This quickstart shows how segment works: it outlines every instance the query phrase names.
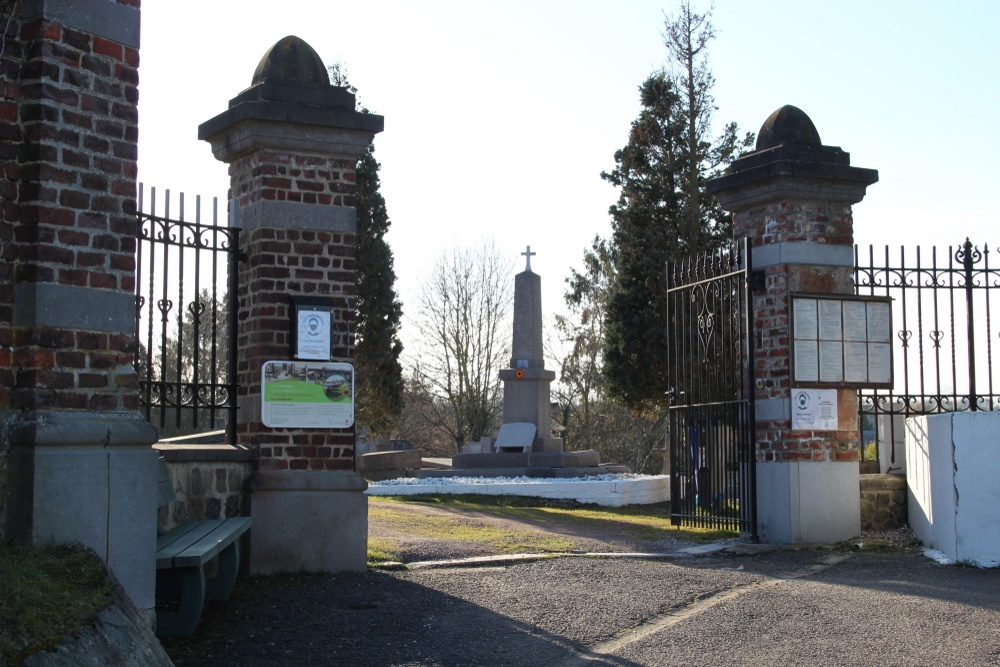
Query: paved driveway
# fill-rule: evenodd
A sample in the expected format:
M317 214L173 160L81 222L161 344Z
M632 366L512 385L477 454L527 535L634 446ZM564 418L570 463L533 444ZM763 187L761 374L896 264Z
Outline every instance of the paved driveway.
M347 575L277 577L243 581L231 601L209 608L195 641L166 644L177 665L949 665L1000 665L1000 571L938 565L916 554L838 553L822 549L743 555L727 554L655 560L563 557L543 561Z

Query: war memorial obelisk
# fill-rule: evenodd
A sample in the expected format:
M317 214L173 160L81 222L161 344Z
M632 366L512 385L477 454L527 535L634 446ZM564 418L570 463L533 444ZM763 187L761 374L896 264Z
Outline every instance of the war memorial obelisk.
M552 437L551 422L550 384L556 377L554 371L545 369L543 355L541 278L531 270L530 261L534 255L529 246L523 254L527 259L525 270L515 276L512 354L509 368L502 369L499 375L504 384L503 423L496 439L488 438L480 442L465 445L461 453L453 456L451 471L421 471L421 477L450 476L487 476L576 477L608 473L630 472L626 466L601 466L598 452L591 450L565 453L562 439Z

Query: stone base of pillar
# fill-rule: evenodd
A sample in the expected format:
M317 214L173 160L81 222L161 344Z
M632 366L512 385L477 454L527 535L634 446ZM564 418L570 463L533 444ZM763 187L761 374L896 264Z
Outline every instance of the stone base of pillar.
M761 541L768 543L791 544L833 543L856 537L861 533L859 470L857 461L833 462L807 462L757 463L757 492L758 531Z
M254 574L272 574L286 572L365 572L367 565L367 520L368 500L365 494L367 483L353 471L258 471L251 479L251 514L253 522L251 530L250 570Z
M6 538L41 543L80 543L94 550L108 565L140 613L149 619L155 604L155 573L157 490L157 455L151 446L157 439L157 431L138 413L48 412L39 411L18 415L10 428L9 483L5 532Z

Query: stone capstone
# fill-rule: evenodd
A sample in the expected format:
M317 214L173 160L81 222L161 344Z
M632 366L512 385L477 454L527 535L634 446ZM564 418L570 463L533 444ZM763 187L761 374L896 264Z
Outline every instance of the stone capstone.
M317 52L307 43L299 37L291 35L283 38L273 45L261 59L253 75L252 85L266 81L304 85L312 85L329 86L330 82L326 67Z
M811 120L803 111L793 105L785 105L775 111L766 119L759 132L756 144L756 151L782 144L789 144L813 146L822 146L818 132Z

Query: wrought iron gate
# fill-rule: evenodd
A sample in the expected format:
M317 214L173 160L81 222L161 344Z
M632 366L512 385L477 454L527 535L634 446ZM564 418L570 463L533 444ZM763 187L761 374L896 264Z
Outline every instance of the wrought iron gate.
M150 188L148 200L140 183L136 235L136 334L138 342L134 362L139 376L141 409L149 421L160 428L161 438L219 430L236 422L236 285L239 229L218 222L218 200L213 200L210 222L203 219L200 197L196 198L193 214L185 209L184 194L179 197L176 217L172 217L170 191L158 202L156 188Z
M735 530L756 538L755 444L751 328L753 318L749 281L751 262L750 246L746 241L714 252L689 258L668 268L669 375L672 394L668 420L671 494L671 520L673 524Z

